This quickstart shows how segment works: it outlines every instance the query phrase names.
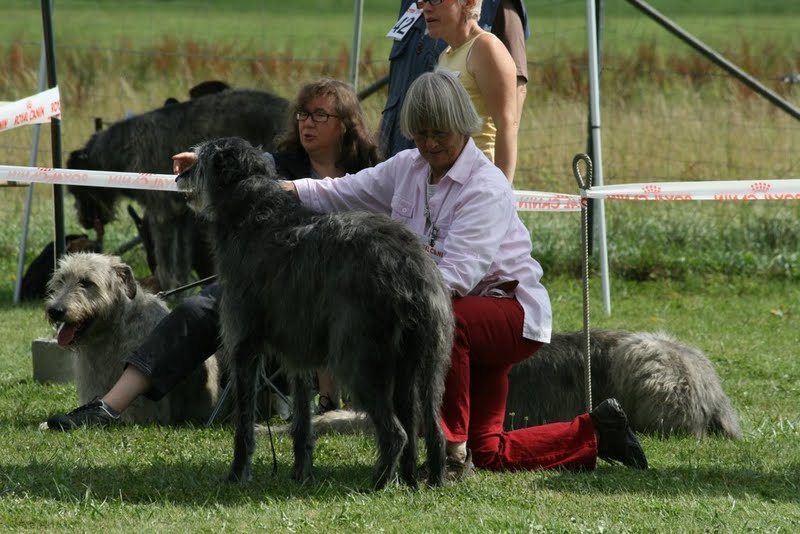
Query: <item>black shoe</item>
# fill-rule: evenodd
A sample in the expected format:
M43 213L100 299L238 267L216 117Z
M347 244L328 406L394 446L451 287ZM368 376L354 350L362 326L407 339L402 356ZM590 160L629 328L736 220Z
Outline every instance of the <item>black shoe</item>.
M619 462L627 466L642 469L647 469L648 465L643 449L637 437L628 424L627 417L619 403L616 399L607 399L593 409L589 414L597 435L598 455L602 459L611 463Z
M327 395L320 395L319 398L317 411L317 415L322 415L330 411L338 410L339 408L338 404L334 401Z
M51 417L45 422L40 425L40 430L68 431L83 426L106 426L119 420L120 415L102 400L97 397L90 402L64 415L58 415Z

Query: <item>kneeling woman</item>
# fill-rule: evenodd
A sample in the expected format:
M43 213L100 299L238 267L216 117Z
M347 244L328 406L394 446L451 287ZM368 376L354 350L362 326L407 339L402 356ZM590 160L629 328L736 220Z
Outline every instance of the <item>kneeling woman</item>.
M410 87L401 112L402 133L413 139L418 148L404 151L377 166L336 179L286 181L283 187L296 193L304 204L321 212L356 209L384 213L408 226L420 236L421 245L433 256L452 294L456 328L442 411L443 426L448 442L448 467L452 478L470 473L472 465L495 470L537 469L561 467L595 468L597 456L643 469L647 466L645 455L618 402L609 398L588 414L583 414L572 421L502 432L510 366L531 356L550 339L552 317L548 293L540 282L542 268L531 256L532 247L529 233L517 215L514 194L503 173L484 156L470 137L480 128L481 120L459 80L446 72L423 73Z

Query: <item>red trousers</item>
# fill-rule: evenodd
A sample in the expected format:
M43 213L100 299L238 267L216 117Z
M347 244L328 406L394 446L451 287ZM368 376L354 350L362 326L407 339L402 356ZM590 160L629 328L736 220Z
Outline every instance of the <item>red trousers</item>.
M475 466L493 470L528 470L554 468L592 469L596 466L597 452L596 436L588 414L580 415L570 422L548 424L503 432L508 386L508 374L512 365L532 356L543 344L522 338L524 312L516 299L468 296L452 299L456 323L454 341L441 415L443 430L448 441L459 442L467 441Z

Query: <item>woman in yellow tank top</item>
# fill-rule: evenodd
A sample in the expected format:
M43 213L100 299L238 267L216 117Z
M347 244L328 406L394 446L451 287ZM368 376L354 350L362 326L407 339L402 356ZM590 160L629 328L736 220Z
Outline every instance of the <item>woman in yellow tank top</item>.
M470 96L475 107L485 122L481 131L473 137L477 145L504 173L509 181L513 182L517 156L517 138L522 107L522 95L518 93L516 67L512 58L506 47L496 36L480 28L478 24L482 0L417 0L417 7L422 10L426 21L428 34L432 37L443 39L448 45L439 58L438 67L456 73Z

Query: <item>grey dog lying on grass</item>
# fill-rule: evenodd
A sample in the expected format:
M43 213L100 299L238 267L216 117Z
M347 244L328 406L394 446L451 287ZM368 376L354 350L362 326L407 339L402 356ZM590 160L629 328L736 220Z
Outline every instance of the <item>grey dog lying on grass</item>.
M689 435L701 438L711 434L733 439L742 438L738 417L711 362L699 349L680 342L662 333L599 330L591 333L592 364L592 399L616 398L624 408L631 426L637 432L659 435ZM568 421L586 411L583 346L583 332L567 333L554 333L549 344L544 345L534 356L514 366L510 373L505 426L507 430L559 421ZM347 433L369 429L369 421L359 412L340 410L313 417L313 425L318 433L334 432ZM279 427L273 430L279 433L286 432L289 427Z
M190 206L209 221L220 282L224 288L219 306L223 348L231 373L234 395L236 429L230 479L241 481L250 479L255 446L254 423L255 378L261 358L273 358L281 364L293 383L294 415L291 433L294 441L294 478L299 481L313 479L313 433L311 425L309 372L325 366L372 418L377 434L378 458L373 475L373 487L380 490L392 480L399 460L400 479L411 487L417 486L417 431L419 422L426 442L429 485L442 485L445 480L445 439L438 420L454 327L450 297L435 263L420 247L417 237L400 223L383 216L360 212L318 214L301 205L297 196L283 191L260 151L238 137L206 142L195 149L197 161L177 178L179 188L189 192Z
M117 257L81 252L63 256L48 285L49 295L46 301L46 317L57 329L57 344L76 352L75 372L80 405L85 405L97 397L102 397L116 382L124 369L123 358L141 345L145 338L168 313L168 309L162 300L142 289L135 280L132 270ZM157 402L141 397L120 415L123 421L134 423L176 423L186 421L204 421L210 414L218 398L218 370L216 358L212 356L164 398Z

